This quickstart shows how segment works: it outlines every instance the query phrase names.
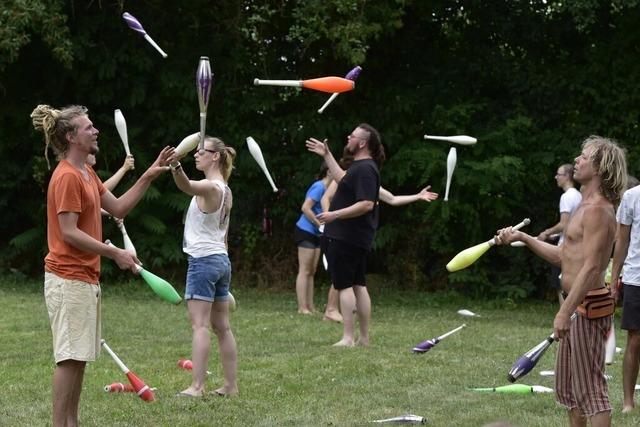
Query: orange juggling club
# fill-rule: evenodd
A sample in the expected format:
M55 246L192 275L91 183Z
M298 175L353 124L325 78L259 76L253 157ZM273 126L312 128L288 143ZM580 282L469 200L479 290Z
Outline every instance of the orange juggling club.
M118 382L117 383L113 383L105 386L104 389L105 392L117 393L118 392L135 392L135 389L129 384L125 384Z
M333 76L304 80L266 80L254 79L254 85L283 86L300 87L328 93L340 93L350 91L355 88L355 82L349 79Z
M140 398L148 402L154 401L155 397L153 392L147 384L134 373L128 369L128 368L111 349L106 343L107 342L102 338L101 343L102 347L106 350L115 362L126 375L131 385Z

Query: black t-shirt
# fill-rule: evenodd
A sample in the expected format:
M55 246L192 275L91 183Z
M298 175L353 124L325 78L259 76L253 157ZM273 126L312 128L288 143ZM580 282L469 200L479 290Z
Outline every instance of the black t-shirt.
M378 224L379 210L378 196L379 198L380 177L378 167L372 159L364 159L353 162L339 183L335 194L330 205L330 211L338 210L352 205L359 201L367 200L375 203L373 210L363 215L354 218L338 219L326 225L325 230L325 235L330 238L343 241L349 244L369 250L372 244Z

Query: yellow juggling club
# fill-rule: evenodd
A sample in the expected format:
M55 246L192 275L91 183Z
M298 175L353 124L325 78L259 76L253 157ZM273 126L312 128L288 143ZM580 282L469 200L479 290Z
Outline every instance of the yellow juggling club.
M466 249L460 252L446 265L446 269L450 272L454 272L465 268L471 265L491 247L496 244L495 237L485 242ZM517 230L529 224L531 219L527 218L520 223L514 226L513 229Z

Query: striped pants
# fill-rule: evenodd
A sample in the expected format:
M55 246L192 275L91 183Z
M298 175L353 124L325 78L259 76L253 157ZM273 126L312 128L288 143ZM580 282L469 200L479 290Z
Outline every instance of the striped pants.
M556 399L559 404L569 409L578 408L585 417L590 417L600 412L611 411L612 407L609 402L607 385L604 377L605 359L605 344L612 320L612 315L601 319L589 320L579 314L571 325L569 334L560 340L557 354L555 372Z

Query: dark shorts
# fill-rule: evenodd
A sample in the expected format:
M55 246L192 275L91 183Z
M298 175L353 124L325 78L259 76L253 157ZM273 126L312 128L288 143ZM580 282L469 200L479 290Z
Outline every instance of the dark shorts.
M366 281L365 277L366 269L367 250L356 246L351 245L343 241L328 238L327 251L327 257L329 269L334 287L338 290L342 290L355 286L366 286Z
M640 286L624 284L624 291L623 310L621 328L625 330L640 330Z
M312 249L316 249L320 248L320 240L319 236L301 229L296 225L294 235L294 239L298 247Z

